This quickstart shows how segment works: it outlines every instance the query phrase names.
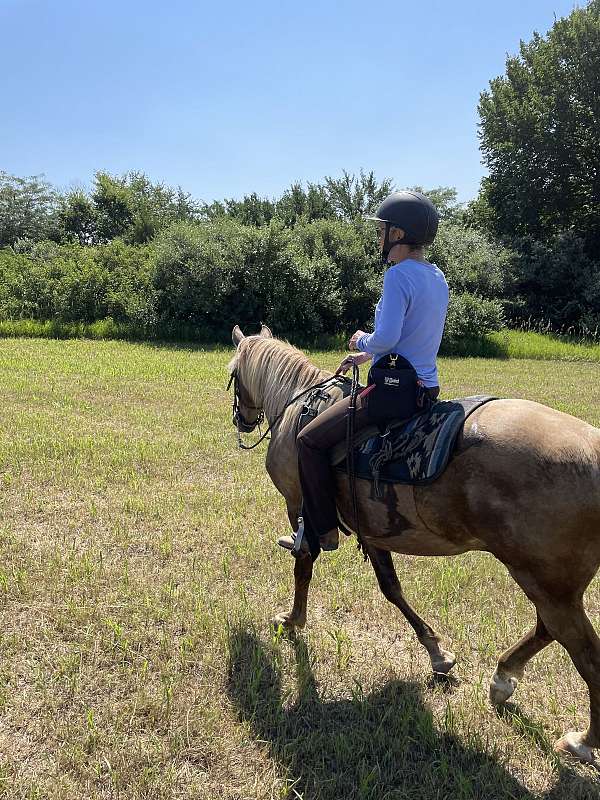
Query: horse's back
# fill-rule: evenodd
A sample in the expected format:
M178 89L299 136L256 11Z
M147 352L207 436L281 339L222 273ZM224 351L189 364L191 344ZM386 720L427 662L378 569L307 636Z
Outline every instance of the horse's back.
M431 486L415 489L415 496L419 513L429 529L456 538L477 532L489 550L509 564L535 555L544 557L544 547L549 557L566 557L574 546L589 548L591 562L600 560L600 430L570 415L531 401L509 399L490 402L474 412L468 420L456 454L443 476Z
M579 418L533 401L518 399L502 399L487 404L476 410L466 422L461 449L484 443L487 449L493 448L498 457L519 457L534 461L541 458L546 467L554 463L561 464L572 463L578 466L587 463L592 467L600 464L600 430Z

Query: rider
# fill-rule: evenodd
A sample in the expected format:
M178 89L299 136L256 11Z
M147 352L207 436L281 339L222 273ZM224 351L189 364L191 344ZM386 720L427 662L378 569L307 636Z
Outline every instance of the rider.
M383 291L375 311L375 331L370 334L358 329L349 340L349 349L360 351L357 355L349 355L341 363L336 374L348 372L353 362L359 365L371 359L375 361L389 353L398 353L411 362L431 399L435 400L439 394L436 358L443 332L448 302L448 286L441 270L425 258L424 247L432 243L437 232L439 217L434 205L426 196L414 191L393 192L381 203L372 219L379 223L381 261L387 268L384 275ZM302 551L310 549L314 558L318 553L317 540L323 550L337 550L339 539L334 478L329 459L329 449L345 438L350 401L349 397L337 402L310 422L297 437L299 470L303 501L303 524ZM357 399L354 426L356 432L368 424L368 393ZM296 534L279 538L278 543L289 549L295 549Z

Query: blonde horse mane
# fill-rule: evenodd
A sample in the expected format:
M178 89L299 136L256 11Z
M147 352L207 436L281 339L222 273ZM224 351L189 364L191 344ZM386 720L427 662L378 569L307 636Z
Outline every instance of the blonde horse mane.
M268 419L277 415L295 394L313 384L317 383L331 374L314 366L302 352L287 342L270 337L248 336L240 342L236 354L229 365L229 371L237 370L241 383L257 406L262 406Z

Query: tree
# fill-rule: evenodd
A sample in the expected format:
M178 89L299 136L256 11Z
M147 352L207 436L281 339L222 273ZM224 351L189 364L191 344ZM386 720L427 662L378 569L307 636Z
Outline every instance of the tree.
M377 206L393 189L391 178L384 178L380 183L376 179L373 172L365 173L362 169L358 176L349 174L344 170L341 178L326 177L324 187L326 196L331 206L340 218L350 220L364 216L368 213L374 211Z
M276 216L288 227L292 227L300 221L309 222L319 219L330 219L335 217L334 210L322 185L309 183L306 192L300 183L294 183L276 203Z
M496 233L508 236L530 236L542 241L567 230L582 238L589 256L600 259L600 95L598 89L600 70L600 0L593 0L586 7L575 9L568 17L557 20L545 38L536 32L529 43L521 42L519 55L506 58L506 74L491 81L489 91L482 92L479 105L481 150L490 175L483 180L481 196L471 211Z
M39 241L54 235L56 222L57 196L49 183L44 180L42 176L34 176L22 178L0 171L0 247L13 245L20 239Z
M199 218L200 210L198 204L180 188L173 189L161 183L154 183L143 173L133 171L119 177L101 171L96 173L92 192L88 194L81 190L74 190L61 197L59 217L63 238L77 240L83 246L111 241L118 237L131 244L143 244L153 239L159 231L178 221L192 221Z
M61 239L67 241L76 240L81 246L92 245L98 242L98 224L96 208L89 196L82 189L74 189L61 197L58 215L58 223L61 233Z
M318 219L338 219L353 221L374 210L392 189L392 181L388 179L378 182L373 172L366 173L361 170L358 176L344 171L340 178L326 177L323 183L313 184L309 182L306 191L300 182L292 184L279 199L262 198L255 193L244 196L241 200L227 199L223 202L215 201L202 207L203 216L210 221L225 217L234 219L242 224L260 227L267 225L274 219L278 219L287 227L293 227L299 221L308 222Z
M439 187L427 190L419 186L411 187L411 190L420 192L428 197L432 202L436 208L442 220L462 221L463 209L463 205L457 201L457 190L453 187Z

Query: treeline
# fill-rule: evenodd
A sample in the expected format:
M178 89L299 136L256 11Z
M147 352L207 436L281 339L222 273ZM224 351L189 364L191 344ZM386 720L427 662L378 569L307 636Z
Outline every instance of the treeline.
M316 184L294 184L277 199L250 194L243 198L204 203L135 171L119 177L98 171L90 188L58 192L41 178L21 178L0 172L0 320L28 319L89 323L107 318L143 336L179 336L218 339L226 337L234 324L270 323L278 334L302 342L369 326L382 282L374 226L363 219L394 187L390 179L377 180L372 172L326 178ZM492 81L479 102L481 150L489 171L477 199L463 207L450 187L427 191L442 216L439 234L428 256L445 271L452 291L445 346L509 325L536 322L552 329L594 333L600 328L600 114L597 77L600 73L600 0L557 21L546 37L535 34L518 55L507 59L506 74Z
M223 339L235 323L269 322L277 333L302 343L368 325L382 284L375 228L363 218L392 189L390 180L378 182L372 173L326 179L322 184L290 187L279 199L267 200L254 195L222 203L198 204L179 189L172 190L135 172L119 178L98 172L91 192L76 191L61 196L39 179L22 180L2 175L2 218L11 224L2 226L3 247L0 251L0 319L32 319L87 323L109 318L144 336L196 336L200 339ZM498 329L504 323L502 297L510 270L510 254L480 232L467 228L454 190L440 189L429 192L444 218L431 256L445 271L454 290L446 337L447 347L456 340Z

